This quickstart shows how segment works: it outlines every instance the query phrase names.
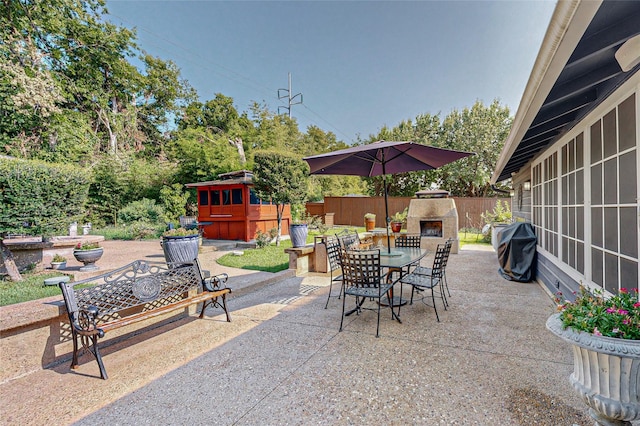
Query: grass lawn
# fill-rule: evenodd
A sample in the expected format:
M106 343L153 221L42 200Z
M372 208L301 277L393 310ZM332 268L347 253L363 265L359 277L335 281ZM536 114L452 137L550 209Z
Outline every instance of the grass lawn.
M289 260L289 255L283 250L292 246L290 240L283 240L278 248L273 244L263 248L249 249L245 249L243 256L238 256L231 254L224 255L217 260L218 263L224 266L239 268L244 269L271 272L278 272L288 268Z
M472 244L491 245L490 240L485 240L481 233L474 233L459 231L459 236L460 247L461 247L467 244Z
M260 249L250 249L244 250L244 255L238 256L232 254L228 254L218 259L218 263L225 266L251 270L271 272L278 272L288 268L289 256L283 250L291 247L291 240L282 240L279 248L273 244L267 247ZM490 243L483 240L482 234L459 231L460 246L467 244L477 244L490 245ZM310 232L307 239L307 243L312 243L317 233ZM344 228L337 228L325 232L325 234L332 235ZM362 233L365 228L361 228L357 230Z
M24 282L14 282L0 278L0 306L4 306L27 301L58 295L62 295L60 288L57 286L43 286L44 279L61 276L60 273L47 272L35 274L23 273Z
M288 239L281 241L280 247L276 247L274 243L268 246L269 247L244 250L244 255L238 256L232 254L228 254L219 258L217 262L224 266L239 268L244 269L271 272L278 272L287 269L289 264L289 255L283 251L284 249L292 247L291 241ZM320 235L320 232L314 231L310 231L307 238L307 243L313 243L315 236ZM345 228L343 227L329 229L323 233L327 235L332 235L341 231ZM349 229L355 229L359 232L364 232L364 227L349 227Z

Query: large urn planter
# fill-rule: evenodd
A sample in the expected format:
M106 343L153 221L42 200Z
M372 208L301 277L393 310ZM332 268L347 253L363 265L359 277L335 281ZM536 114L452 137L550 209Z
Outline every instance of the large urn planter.
M103 248L101 247L86 250L76 249L72 252L76 260L84 264L85 265L78 270L82 271L92 271L99 270L99 267L95 263L102 257L103 253Z
M164 252L165 260L167 264L172 264L191 263L198 257L199 241L200 237L197 233L193 235L183 236L163 236L161 244Z
M590 413L599 425L607 426L612 425L631 425L632 420L640 419L640 401L639 397L640 383L640 341L599 336L584 332L577 332L570 328L563 329L562 321L559 314L555 314L548 319L546 325L550 331L572 345L574 360L574 370L569 380L582 399L590 408Z
M292 243L293 248L305 247L308 233L308 224L290 224L289 229L290 236Z

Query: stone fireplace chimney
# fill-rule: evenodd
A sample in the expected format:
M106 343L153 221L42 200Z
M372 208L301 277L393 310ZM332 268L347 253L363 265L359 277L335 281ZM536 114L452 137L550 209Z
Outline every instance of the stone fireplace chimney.
M421 247L435 252L437 245L443 243L449 238L453 238L453 243L450 251L457 254L459 248L458 225L458 216L455 202L452 198L448 198L449 194L448 191L433 191L425 190L416 193L416 197L410 201L407 219L407 232L410 234L419 234L422 236L421 241Z

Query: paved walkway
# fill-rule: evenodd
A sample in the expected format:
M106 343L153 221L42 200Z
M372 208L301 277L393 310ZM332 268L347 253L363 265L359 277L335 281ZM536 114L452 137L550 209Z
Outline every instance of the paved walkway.
M0 424L59 425L141 425L217 424L224 425L392 424L527 425L591 425L586 409L567 382L573 365L569 347L545 329L546 318L556 310L550 297L536 284L511 283L498 276L496 256L493 251L466 249L451 257L448 268L451 295L449 311L439 310L441 322L437 324L433 309L420 302L401 308L402 325L392 320L386 311L381 319L380 339L375 337L375 313L368 311L347 318L343 332L338 332L342 301L332 297L328 309L324 309L328 288L328 276L319 274L281 279L232 298L229 302L233 322L227 324L219 310L211 310L203 320L188 316L104 349L104 360L110 379L100 381L95 361L83 356L79 369L71 373L67 364L40 371L0 385Z

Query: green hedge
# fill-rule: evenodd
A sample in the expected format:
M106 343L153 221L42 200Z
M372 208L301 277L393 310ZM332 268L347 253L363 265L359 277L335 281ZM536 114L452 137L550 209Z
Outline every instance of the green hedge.
M66 234L70 223L81 220L85 212L90 178L85 171L72 165L47 163L6 158L0 158L0 234L13 233L31 235L51 235L62 232Z

